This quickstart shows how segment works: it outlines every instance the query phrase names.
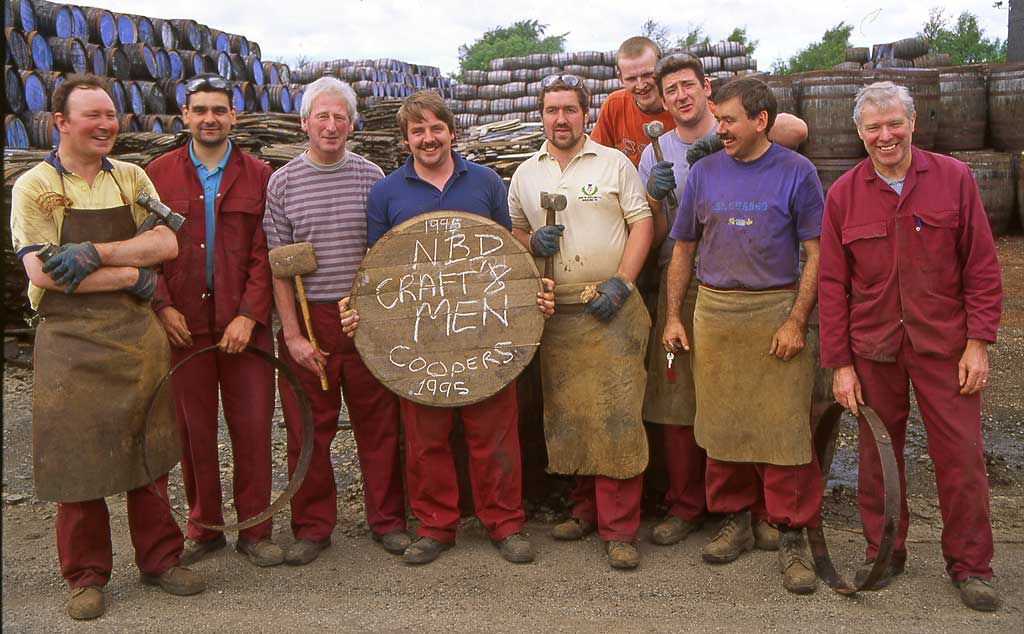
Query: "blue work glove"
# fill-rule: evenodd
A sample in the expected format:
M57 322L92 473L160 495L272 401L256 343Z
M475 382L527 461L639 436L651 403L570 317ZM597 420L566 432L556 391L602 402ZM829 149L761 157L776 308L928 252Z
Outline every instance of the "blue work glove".
M671 192L676 188L676 181L673 169L674 163L669 161L661 161L654 164L652 168L646 184L647 193L655 200L662 200Z
M530 248L533 255L540 257L547 257L552 256L560 250L559 239L562 237L565 227L564 225L545 225L537 230L531 235L530 242Z
M135 284L131 287L127 289L127 291L146 302L152 301L157 285L157 274L152 268L138 268L138 278Z
M64 292L71 294L86 277L101 266L99 253L91 242L63 244L58 253L45 262L42 270L50 275L56 284L64 287Z
M686 157L688 163L691 168L697 161L720 150L724 147L722 142L716 131L700 139L693 143L687 152Z
M587 305L585 312L592 315L599 320L605 322L609 321L627 300L632 292L632 285L617 277L611 277L597 287L598 297Z

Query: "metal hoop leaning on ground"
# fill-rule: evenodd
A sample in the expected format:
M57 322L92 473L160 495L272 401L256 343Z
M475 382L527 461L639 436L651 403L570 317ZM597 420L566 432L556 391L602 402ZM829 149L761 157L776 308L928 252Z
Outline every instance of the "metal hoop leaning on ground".
M890 437L884 425L873 409L865 405L860 405L858 419L866 423L872 434L879 459L882 467L884 500L884 525L878 552L870 572L861 584L850 584L837 571L831 559L821 523L807 532L817 574L838 594L851 595L866 588L871 588L885 573L891 560L899 511L900 487L897 464ZM823 480L827 481L831 466L841 415L844 408L835 402L824 412L814 432L813 442L823 476Z
M253 517L233 524L211 525L190 519L187 514L176 510L171 504L169 499L158 490L154 483L156 479L149 466L146 438L150 418L158 394L168 380L181 368L198 355L216 350L217 344L194 351L175 365L158 383L151 398L143 424L141 440L143 448L143 466L150 485L172 512L188 522L205 529L223 532L238 531L260 524L284 508L300 487L305 477L311 460L314 431L312 410L307 396L294 372L279 359L270 353L250 346L243 351L259 357L275 368L285 379L293 391L298 402L301 413L301 441L300 452L296 468L285 489L266 509Z

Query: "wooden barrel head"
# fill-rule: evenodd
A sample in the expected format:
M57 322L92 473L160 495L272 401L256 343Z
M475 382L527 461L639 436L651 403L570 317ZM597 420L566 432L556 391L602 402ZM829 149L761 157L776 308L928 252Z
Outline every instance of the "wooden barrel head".
M401 397L428 406L455 407L479 402L501 390L518 376L535 354L543 331L544 320L536 305L536 293L542 289L539 273L530 254L505 228L480 215L454 211L440 211L420 215L391 229L370 250L362 262L353 285L351 304L361 315L354 343L368 368L381 383Z

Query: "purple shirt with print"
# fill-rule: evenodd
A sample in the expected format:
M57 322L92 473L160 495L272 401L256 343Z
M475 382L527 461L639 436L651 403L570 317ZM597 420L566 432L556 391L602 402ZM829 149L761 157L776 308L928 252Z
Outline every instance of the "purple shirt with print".
M720 288L739 288L758 290L794 284L799 278L799 242L819 237L824 203L821 185L813 165L807 158L774 143L764 155L749 163L738 162L722 150L699 161L690 171L670 236L673 240L700 241L697 276L701 283Z

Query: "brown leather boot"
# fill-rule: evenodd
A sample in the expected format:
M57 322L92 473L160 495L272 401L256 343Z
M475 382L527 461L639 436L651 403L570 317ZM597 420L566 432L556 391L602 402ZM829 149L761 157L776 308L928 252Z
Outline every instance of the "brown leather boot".
M673 545L683 540L692 532L700 529L702 522L700 519L694 521L686 520L671 514L653 528L651 538L652 543L659 545Z
M702 558L709 563L729 563L736 559L744 552L751 550L754 546L754 538L751 528L751 518L749 510L729 515L717 534L703 547Z
M634 569L639 566L641 558L639 551L634 543L615 541L610 541L605 544L606 552L609 564L612 568L621 569Z
M105 601L101 586L89 585L91 586L76 587L70 589L67 602L67 612L70 617L76 620L87 620L97 618L103 615L105 611Z
M962 601L966 606L979 611L996 611L1001 603L998 592L994 586L991 579L986 579L975 577L970 577L956 582Z
M779 547L778 554L780 569L783 574L783 584L788 591L798 594L809 594L815 592L817 585L817 575L809 553L803 529L787 528L780 529Z
M755 520L752 525L752 530L755 540L755 547L760 550L771 551L777 551L779 547L779 529L765 520Z
M552 538L559 540L578 540L594 532L597 527L597 523L573 517L555 526L552 530Z

